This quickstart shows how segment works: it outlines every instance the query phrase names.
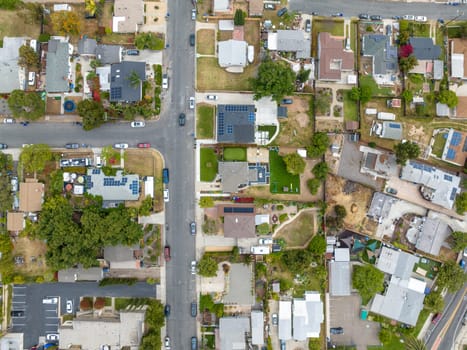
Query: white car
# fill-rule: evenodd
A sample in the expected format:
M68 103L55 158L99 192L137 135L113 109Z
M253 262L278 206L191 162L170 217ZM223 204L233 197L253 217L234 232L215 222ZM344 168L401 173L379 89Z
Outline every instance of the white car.
M49 341L58 341L59 339L59 335L57 334L47 334L46 336L46 340Z
M260 238L258 242L261 245L266 245L273 244L273 242L272 238Z
M112 146L116 149L126 149L130 146L126 143L117 143Z
M170 350L171 348L171 346L170 337L166 336L165 339L164 343L165 347L166 350Z
M73 301L71 300L67 300L66 303L66 312L70 314L73 313Z
M218 100L218 96L216 95L207 95L206 98L207 100L211 100L213 101Z
M196 18L197 12L195 8L193 8L191 14L191 16L192 20L196 20Z
M167 74L163 74L162 81L162 88L164 89L168 89L168 78Z
M415 18L415 16L411 15L405 15L401 17L403 18L401 19L407 20L411 20L412 22Z
M145 122L143 121L135 121L131 122L131 127L134 128L141 128L145 127Z
M197 262L195 261L191 261L191 274L194 275L196 274L197 264Z
M164 198L164 202L169 202L169 191L168 189L164 189L163 194Z
M415 21L418 22L427 22L427 17L425 16L415 16Z
M6 124L14 124L15 122L16 121L12 118L4 118L3 123Z
M189 107L190 109L194 109L195 107L195 97L190 97L189 100Z

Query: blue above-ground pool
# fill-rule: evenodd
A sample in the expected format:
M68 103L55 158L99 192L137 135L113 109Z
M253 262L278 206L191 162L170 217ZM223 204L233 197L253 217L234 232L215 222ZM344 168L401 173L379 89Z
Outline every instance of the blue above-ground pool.
M68 100L64 102L64 108L65 112L71 112L75 111L76 107L76 105L74 101L72 100Z

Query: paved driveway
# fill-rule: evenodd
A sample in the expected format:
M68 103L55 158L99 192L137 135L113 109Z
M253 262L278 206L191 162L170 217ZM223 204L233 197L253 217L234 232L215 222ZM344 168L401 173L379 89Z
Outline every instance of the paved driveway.
M124 55L123 58L124 62L125 61L144 62L152 67L153 64L162 64L162 51L144 50L140 50L140 51L139 55L135 56Z
M360 314L360 297L357 295L350 295L352 296L340 297L330 297L330 327L344 327L344 334L338 335L330 335L331 341L333 344L340 345L353 345L357 346L357 349L366 349L368 345L381 345L378 338L379 328L379 324L375 322L361 320L359 316Z

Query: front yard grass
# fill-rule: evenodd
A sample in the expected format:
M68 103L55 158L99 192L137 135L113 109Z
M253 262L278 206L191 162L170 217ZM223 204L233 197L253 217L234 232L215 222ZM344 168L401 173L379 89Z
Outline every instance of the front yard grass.
M344 106L344 120L347 121L358 121L357 110L357 103L350 98L350 90L344 90L343 92Z
M196 135L198 139L210 139L214 137L214 113L215 109L213 106L205 104L197 104L197 110Z
M256 64L246 66L242 74L234 73L229 73L218 65L217 57L199 57L197 60L197 87L199 91L218 90L243 91L251 91L252 89L251 83L249 79L256 76L257 68Z
M227 148L224 148L223 153L223 157L224 161L246 161L247 159L247 153L246 148L236 147L231 147Z
M411 32L411 36L418 37L430 37L430 24L411 22L410 21L408 26L409 30L410 34Z
M214 180L217 174L218 170L218 161L217 156L212 148L201 148L200 153L200 180L206 182L210 182Z
M102 35L101 42L103 44L114 44L125 45L134 44L135 39L135 35L133 34L115 33L111 33L103 36Z
M300 194L300 179L299 175L293 175L287 172L286 165L283 159L279 154L278 151L272 150L269 152L270 170L270 193L291 194Z
M318 33L323 32L328 32L335 36L344 36L344 20L340 19L328 19L320 18L318 19L314 18L312 25L312 42L317 44L318 40ZM317 57L317 45L313 45L313 50L312 55Z
M444 148L446 141L447 140L443 137L447 134L443 133L439 133L433 138L435 139L432 148L432 153L438 157L439 158L441 158Z
M215 53L215 34L216 36L215 30L205 29L201 29L196 32L197 40L196 38L197 45L196 49L198 54L205 55L214 55Z

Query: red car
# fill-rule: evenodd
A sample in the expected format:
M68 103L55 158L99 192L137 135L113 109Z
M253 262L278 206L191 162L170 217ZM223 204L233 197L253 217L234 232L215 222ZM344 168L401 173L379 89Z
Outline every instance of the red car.
M171 257L170 252L170 246L166 245L164 249L164 254L165 260L166 262L170 261Z
M151 147L150 143L138 143L137 146L139 148L149 148Z

